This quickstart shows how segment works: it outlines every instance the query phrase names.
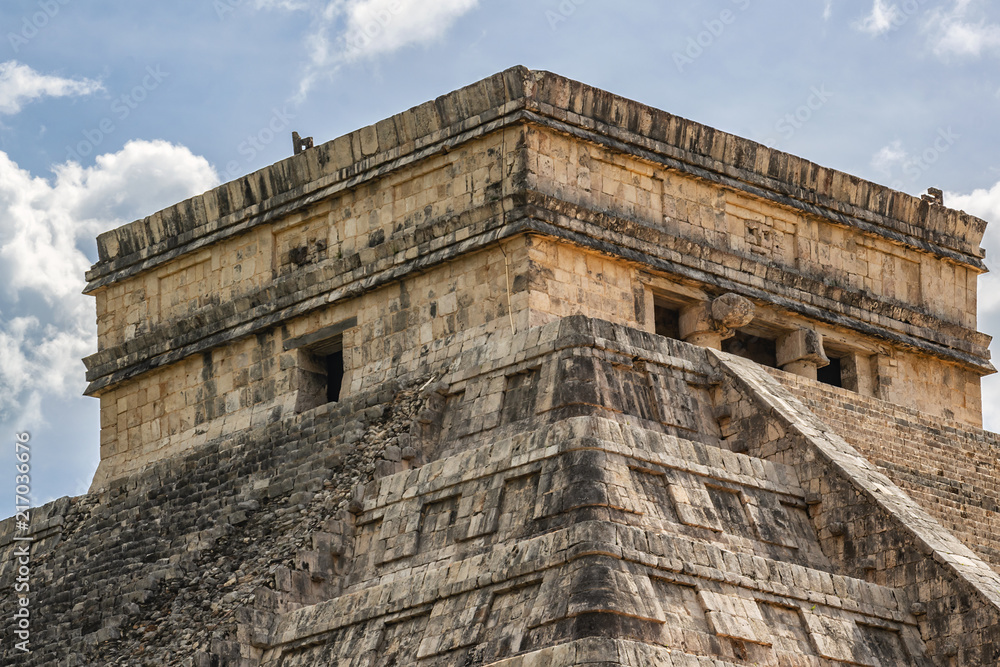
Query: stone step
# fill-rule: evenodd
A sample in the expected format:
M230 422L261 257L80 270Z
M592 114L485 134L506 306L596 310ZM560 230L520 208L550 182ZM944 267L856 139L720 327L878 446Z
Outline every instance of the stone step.
M923 649L910 601L901 591L834 573L809 522L806 496L789 467L726 449L603 417L570 418L375 480L359 492L353 548L342 547L348 573L337 598L282 615L266 642L283 667L311 664L338 655L414 655L425 665L447 665L460 649L495 665L580 664L560 647L532 651L532 646L567 645L605 625L642 639L621 663L641 665L760 664L828 665L832 662L867 666L921 664ZM722 662L704 663L709 655Z
M542 645L574 638L590 623L623 624L648 643L695 655L731 656L739 661L790 652L862 665L911 664L908 660L886 663L874 647L882 646L889 655L921 656L919 632L908 601L898 591L851 578L770 559L732 552L718 546L601 521L590 521L514 543L501 544L469 558L399 572L349 592L333 600L285 614L267 643L302 655L301 660L286 658L282 665L304 665L320 657L319 647L336 643L344 656L344 642L358 642L357 651L376 625L384 636L394 619L426 617L419 631L421 664L446 664L449 653L475 645L487 653L530 649L534 641Z
M348 586L448 558L461 558L503 540L520 539L602 510L615 523L655 528L661 532L685 534L705 542L721 541L731 550L754 554L759 552L780 559L829 570L808 519L805 497L789 468L708 445L598 417L580 417L549 425L531 434L518 435L376 480L358 493L354 555Z

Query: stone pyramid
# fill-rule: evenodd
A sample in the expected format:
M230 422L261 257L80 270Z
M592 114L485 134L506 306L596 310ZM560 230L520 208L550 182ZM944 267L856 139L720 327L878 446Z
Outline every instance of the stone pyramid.
M985 222L945 207L935 191L920 200L549 73L515 68L324 145L298 139L295 156L102 236L87 290L97 300L99 351L87 359L89 392L101 401L101 462L90 493L33 509L28 532L0 522L0 585L13 589L21 551L30 551L30 654L8 641L0 649L5 665L181 665L193 667L424 666L992 666L1000 663L999 436L982 430L979 379L991 371L987 337L975 330L975 303ZM12 620L20 603L8 595L1 612Z

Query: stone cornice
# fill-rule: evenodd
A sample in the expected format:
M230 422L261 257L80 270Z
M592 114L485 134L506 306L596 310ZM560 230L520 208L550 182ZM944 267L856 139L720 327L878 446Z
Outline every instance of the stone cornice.
M815 279L770 265L766 288L727 272L724 265L699 255L696 243L672 236L648 223L597 212L535 192L524 192L444 220L431 220L402 238L394 236L372 249L377 258L366 265L355 255L332 259L278 279L264 289L209 308L184 319L159 325L138 338L103 350L85 359L89 394L161 366L276 326L281 322L401 280L405 276L490 247L498 241L527 232L560 239L646 266L653 270L694 280L722 291L731 291L803 316L854 330L900 347L919 350L988 375L993 369L988 360L989 337L901 304L880 301L848 288L827 285Z
M99 261L88 273L87 293L259 224L264 224L354 186L504 127L525 122L547 125L773 201L936 255L984 271L979 245L987 224L982 220L858 178L552 74L516 67L223 185L98 237Z

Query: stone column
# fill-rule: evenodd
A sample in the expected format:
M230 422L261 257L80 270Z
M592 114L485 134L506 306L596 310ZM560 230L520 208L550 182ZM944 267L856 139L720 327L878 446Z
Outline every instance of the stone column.
M814 380L817 380L817 370L828 365L830 361L824 353L822 335L811 329L798 329L779 338L776 347L777 364L782 370Z
M736 328L749 324L754 317L755 307L749 300L734 293L727 293L710 302L699 303L681 310L679 321L680 337L686 342L697 345L721 350L722 341L733 336Z

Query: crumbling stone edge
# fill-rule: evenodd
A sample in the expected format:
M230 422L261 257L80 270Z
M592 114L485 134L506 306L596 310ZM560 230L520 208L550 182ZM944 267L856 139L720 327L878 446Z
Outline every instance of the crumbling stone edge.
M841 568L856 569L860 578L865 568L882 570L875 574L896 579L895 584L909 595L914 614L921 617L922 630L931 653L946 661L956 656L959 635L975 631L979 637L975 647L965 647L959 665L993 665L1000 654L1000 575L932 517L829 426L823 422L763 368L746 359L714 350L708 350L710 358L737 393L757 404L759 433L748 438L764 458L778 458L797 467L803 486L813 497L810 503L819 506L813 514L825 551L836 554L837 538L842 546L845 533L863 548L881 541L884 549L902 549L908 545L918 552L916 562L876 565L854 551L841 551ZM852 496L878 511L885 523L880 527L868 524L847 497Z

